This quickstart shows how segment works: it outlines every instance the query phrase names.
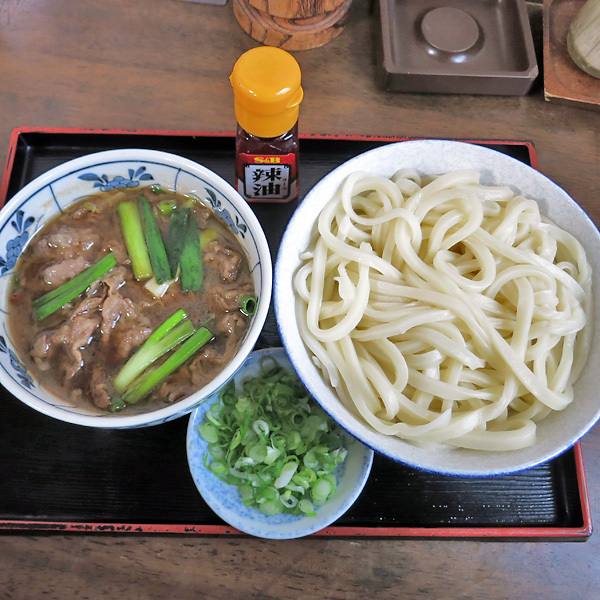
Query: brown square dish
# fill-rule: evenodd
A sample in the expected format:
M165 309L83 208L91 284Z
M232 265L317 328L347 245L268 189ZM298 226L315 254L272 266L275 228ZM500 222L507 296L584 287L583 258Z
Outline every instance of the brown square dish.
M382 59L383 81L386 90L397 92L423 92L465 94L523 95L529 91L538 74L538 69L525 0L381 0L380 9L383 55Z

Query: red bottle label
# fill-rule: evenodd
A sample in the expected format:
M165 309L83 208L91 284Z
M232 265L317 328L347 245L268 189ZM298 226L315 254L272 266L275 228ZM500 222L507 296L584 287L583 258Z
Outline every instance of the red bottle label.
M295 199L297 195L297 172L296 155L292 153L281 155L262 155L239 153L237 157L236 171L237 175L236 182L238 192L249 201L284 202Z

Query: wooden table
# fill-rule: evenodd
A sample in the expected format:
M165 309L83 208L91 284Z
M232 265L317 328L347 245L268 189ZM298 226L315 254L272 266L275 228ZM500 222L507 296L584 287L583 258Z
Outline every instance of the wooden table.
M0 538L0 597L5 598L251 598L305 597L310 598L530 598L597 598L600 587L600 539L594 535L585 543L438 541L395 539L305 539L276 543L256 539L191 536L48 535L2 534ZM88 2L73 0L4 0L0 5L0 165L4 165L11 129L21 126L46 127L232 131L235 125L228 75L238 55L257 44L241 30L233 16L231 2L222 8L177 0L108 0ZM543 101L541 81L527 97L433 96L385 93L376 78L377 21L367 0L354 0L349 22L341 36L323 48L297 53L305 91L300 126L303 133L333 133L473 139L531 139L537 150L540 170L564 188L600 223L599 181L600 151L600 113ZM600 523L600 430L598 426L582 441L594 520ZM531 5L535 33L541 41L541 8Z

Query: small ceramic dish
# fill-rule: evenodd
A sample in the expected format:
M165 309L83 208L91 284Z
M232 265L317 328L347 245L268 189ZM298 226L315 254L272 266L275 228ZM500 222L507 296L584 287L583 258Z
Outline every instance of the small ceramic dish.
M336 469L337 485L335 495L316 511L316 516L299 516L286 514L264 515L258 509L247 507L242 501L237 487L223 482L208 469L204 463L208 450L208 443L199 434L198 429L211 405L219 400L216 393L193 412L190 418L187 433L187 452L189 468L196 486L202 497L212 510L223 520L240 531L257 537L273 539L289 539L302 537L316 532L328 526L342 516L353 504L361 492L368 478L373 460L373 451L346 433L348 453L345 462ZM261 359L267 356L272 357L281 365L293 372L291 365L283 348L260 350L253 352L234 378L237 386L246 378L255 376L259 373Z

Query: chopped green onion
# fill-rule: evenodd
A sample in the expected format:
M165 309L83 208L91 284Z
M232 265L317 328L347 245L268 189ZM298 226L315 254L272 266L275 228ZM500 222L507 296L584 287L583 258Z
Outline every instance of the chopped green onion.
M120 397L116 396L111 399L111 400L108 408L110 412L118 412L125 409L126 405L124 401L120 398Z
M172 212L166 246L170 269L174 276L178 269L183 245L186 237L187 225L190 214L190 208L179 207Z
M136 403L143 398L157 385L182 365L203 346L210 341L213 337L212 333L203 326L191 336L170 356L160 365L155 369L144 374L132 383L122 399L128 404L132 404Z
M259 419L253 423L252 428L258 436L268 436L269 432L269 425L264 419Z
M294 508L298 503L298 499L293 495L291 490L287 490L280 496L280 500L286 508Z
M266 459L268 454L267 445L259 443L255 443L247 448L247 454L250 459L255 463L263 463Z
M161 215L167 216L171 214L178 206L176 200L172 199L165 199L158 202L158 209ZM165 193L167 192L162 192Z
M131 383L138 376L150 365L195 333L193 324L189 321L184 322L172 329L158 340L149 343L148 339L144 344L131 358L122 368L117 375L114 382L115 389L120 392L126 389Z
M253 490L251 485L247 484L242 484L244 485L239 486L240 495L244 503L249 502L253 502L254 494Z
M312 504L309 500L305 499L303 499L299 501L298 506L299 511L300 511L306 514L306 516L314 516L317 514Z
M153 184L155 185L150 186L150 190L155 194L166 194L167 192L166 190L159 185L157 184Z
M240 301L240 308L243 313L247 316L251 317L256 313L257 307L257 298L253 296L247 295L242 297Z
M209 423L204 423L199 427L201 427L202 437L209 442L213 442L213 443L218 441L218 437L217 428L213 424Z
M281 513L283 511L284 507L280 499L276 499L278 500L268 501L263 503L259 505L259 508L262 513L266 515L273 515Z
M238 447L242 440L242 438L240 430L239 429L234 432L233 436L230 441L229 446L229 450L233 450Z
M312 484L311 489L311 493L314 503L321 506L325 501L331 497L335 491L335 478L331 479L332 475L328 476L326 475Z
M213 460L210 466L211 471L216 474L226 473L228 469L227 464L225 461L215 460Z
M251 408L251 399L247 397L243 396L237 400L236 405L236 409L241 413Z
M207 416L207 420L208 420L217 426L222 426L222 421L217 415L213 414L208 414Z
M203 265L198 226L194 218L191 215L187 224L185 238L180 258L181 278L181 287L184 292L194 292L202 290L203 280Z
M284 465L280 472L279 477L275 480L274 485L275 488L281 488L287 486L290 482L298 467L298 462L290 461Z
M299 432L295 430L291 430L286 433L286 442L288 449L293 450L297 449L302 444L302 439Z
M136 203L129 201L119 203L117 210L120 218L123 235L128 252L130 257L135 278L139 280L149 279L152 275L152 268L145 241L141 221Z
M233 381L220 391L218 402L211 406L197 431L210 443L205 464L215 475L227 483L239 486L241 501L249 507L253 507L268 515L280 513L314 516L317 508L329 500L335 492L336 482L334 471L345 459L347 453L339 429L309 396L295 374L289 372L271 358L261 360L258 376L244 379L241 390L237 390ZM300 422L303 426L299 431L295 422Z
M185 202L183 206L187 208L194 208L199 202L198 198L197 198L192 195L184 195L185 199L186 198Z
M218 444L218 441L213 442L215 443L210 444L211 454L213 456L216 458L223 458L225 455L224 449ZM217 441L218 439L218 434L217 436ZM215 433L216 435L216 430Z
M157 283L161 284L167 281L171 278L171 272L165 248L157 222L151 206L147 199L142 195L139 200L141 210L143 229L153 271Z
M81 273L59 287L34 300L32 303L34 314L37 320L42 320L62 307L83 292L95 281L107 273L110 269L116 265L116 260L113 253L109 253L102 258L96 263Z
M264 462L269 465L270 464L271 464L281 456L282 452L281 450L272 446L267 446L267 455Z

